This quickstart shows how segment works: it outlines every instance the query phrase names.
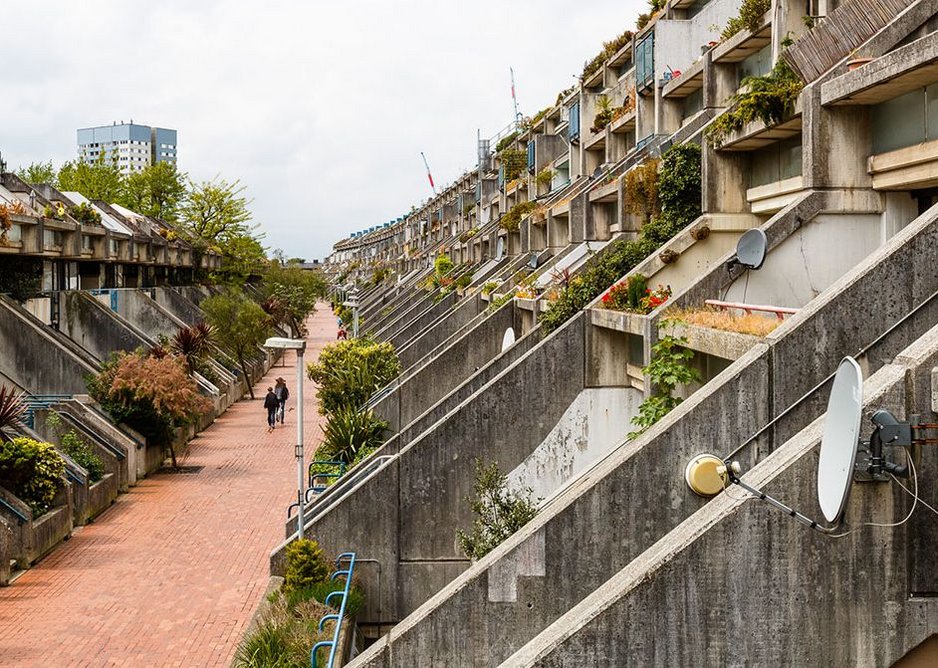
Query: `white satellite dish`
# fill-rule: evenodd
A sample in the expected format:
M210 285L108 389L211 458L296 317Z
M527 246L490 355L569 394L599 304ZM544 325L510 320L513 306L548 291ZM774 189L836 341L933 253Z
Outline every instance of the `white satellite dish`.
M842 360L836 373L828 404L818 466L817 485L818 501L823 515L828 522L835 523L841 518L849 493L853 477L859 441L862 412L862 371L855 360L848 356Z
M496 250L496 259L500 260L503 258L505 250L504 245L505 247L504 238L500 236L497 241Z
M761 268L765 259L767 247L767 239L765 234L761 229L755 228L747 231L740 237L737 244L736 259L736 263L753 270L757 270Z
M512 327L508 327L505 332L503 338L501 350L503 352L509 348L516 342L516 338L515 333Z

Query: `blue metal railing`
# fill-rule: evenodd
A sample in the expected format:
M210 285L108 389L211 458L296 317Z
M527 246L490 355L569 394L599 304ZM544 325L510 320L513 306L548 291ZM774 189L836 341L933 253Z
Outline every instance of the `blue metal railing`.
M23 419L27 426L31 429L35 427L34 413L37 408L50 408L51 406L61 402L71 400L74 396L62 394L50 394L48 395L23 395L23 402L26 406L26 411Z
M326 668L333 668L336 657L343 619L344 619L351 587L356 557L356 553L348 552L340 555L336 560L336 570L331 577L331 581L341 576L345 576L345 585L342 590L330 592L324 600L325 605L330 605L330 599L335 596L340 598L341 602L337 612L325 615L319 620L318 631L323 631L324 624L329 621L333 621L335 625L332 639L318 642L312 647L310 655L311 668L317 668L318 664L317 654L320 649L329 648L329 653ZM348 565L346 569L341 568L343 560L348 560Z
M346 463L341 461L319 460L314 460L309 467L309 475L308 488L317 494L323 492L328 486L328 479L340 479L345 473L347 469ZM327 470L314 472L314 467L321 467L338 468L337 472ZM318 484L316 484L316 480L326 479Z
M22 525L29 522L29 518L20 511L14 506L5 501L3 498L0 498L0 506L2 506L12 513L17 519L18 524Z

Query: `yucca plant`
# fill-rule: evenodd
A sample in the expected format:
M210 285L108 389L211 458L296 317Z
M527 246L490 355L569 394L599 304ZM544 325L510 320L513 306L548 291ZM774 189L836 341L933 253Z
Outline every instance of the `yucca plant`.
M5 386L0 386L0 439L9 441L9 437L4 433L5 429L17 427L23 425L23 418L26 412L27 408L22 394L16 392L13 388L9 388Z
M378 448L382 443L384 433L389 426L387 422L379 418L371 411L360 411L353 406L346 405L340 407L332 413L323 429L324 439L316 453L317 459L339 461L348 464L352 463L361 450Z
M190 376L194 374L199 360L207 353L208 347L214 336L214 328L203 321L193 326L181 328L174 336L170 343L170 348L172 352L185 358Z

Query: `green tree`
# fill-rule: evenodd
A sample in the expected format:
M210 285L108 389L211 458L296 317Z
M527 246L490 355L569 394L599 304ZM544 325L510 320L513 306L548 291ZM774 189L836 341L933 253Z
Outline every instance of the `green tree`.
M30 163L27 167L17 170L16 175L25 182L31 184L53 184L56 182L57 172L51 160L45 163L39 162Z
M251 213L248 207L250 202L244 195L246 188L237 181L230 183L222 179L216 179L199 183L189 182L190 194L179 210L179 220L188 239L199 250L214 249L223 255L223 273L232 279L242 280L253 274L257 274L266 261L266 254L260 241L262 236L255 234L256 225L250 225Z
M208 321L215 329L216 339L220 346L236 357L247 384L251 399L255 398L247 369L246 359L266 340L269 333L269 321L267 315L259 305L237 290L229 290L222 294L211 297L202 302L201 307L206 314Z
M305 334L305 321L315 310L316 301L325 297L328 289L328 284L319 272L305 271L294 265L273 262L265 273L262 286L262 295L268 300L276 301L279 306L279 321L289 326L294 336L301 336Z
M110 203L122 201L125 183L124 178L115 162L107 158L102 152L93 163L89 163L78 160L65 163L58 172L56 187L63 191L77 191L92 200L103 200Z
M179 209L187 197L186 174L179 171L174 164L167 162L158 162L128 176L121 204L138 213L171 222L177 221Z

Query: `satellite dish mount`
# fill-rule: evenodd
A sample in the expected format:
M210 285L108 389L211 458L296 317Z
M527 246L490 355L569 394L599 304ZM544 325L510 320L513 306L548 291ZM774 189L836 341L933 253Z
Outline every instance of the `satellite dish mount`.
M753 270L760 270L764 262L767 250L767 238L764 232L758 228L754 228L747 231L739 238L735 255L725 265L728 272L732 274L737 267Z

